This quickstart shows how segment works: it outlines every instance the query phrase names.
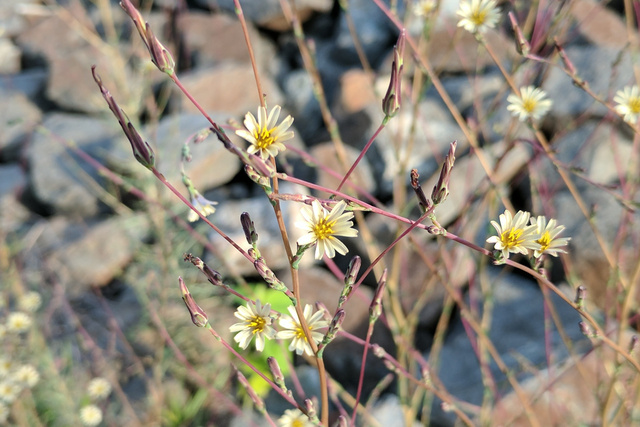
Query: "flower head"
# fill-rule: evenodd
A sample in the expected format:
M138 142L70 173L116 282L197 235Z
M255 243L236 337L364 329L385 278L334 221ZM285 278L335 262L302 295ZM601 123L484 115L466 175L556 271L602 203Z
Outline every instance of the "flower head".
M352 228L353 224L350 220L353 216L352 212L343 213L346 207L346 202L341 201L334 205L331 211L326 210L318 200L314 200L311 207L307 206L302 208L301 213L306 222L297 222L296 226L308 232L296 241L300 246L316 244L315 255L315 259L321 260L324 253L330 258L334 257L336 251L344 256L348 251L347 247L335 237L337 236L348 237L353 237L357 236L357 230Z
M81 421L83 425L88 427L92 427L96 426L102 422L103 415L101 409L95 405L88 405L81 408L79 415Z
M244 122L245 129L237 130L236 134L252 144L247 150L251 154L258 153L265 161L271 156L276 156L279 151L285 150L285 146L281 143L294 137L293 131L287 131L293 122L293 118L289 115L277 126L276 126L281 110L281 106L276 106L272 109L267 118L266 108L261 105L258 109L258 120L250 113L246 114Z
M458 26L474 34L485 32L489 28L494 28L500 17L500 11L497 7L496 0L463 0L460 4L457 14L463 18L458 22Z
M229 328L231 332L239 332L235 335L234 339L242 349L246 349L253 338L256 337L256 349L260 352L264 350L265 343L265 339L273 339L276 334L275 329L271 326L273 319L270 314L272 306L268 303L263 306L258 299L255 303L249 301L246 306L240 306L234 314L241 322L234 324Z
M531 224L536 226L537 239L536 241L540 246L540 248L535 250L534 254L535 258L539 258L542 254L547 253L557 258L558 253L567 253L564 249L559 248L567 245L570 239L571 238L560 238L556 237L566 228L563 226L556 226L556 219L551 219L547 222L546 216L539 216L536 218L531 218Z
M420 0L413 5L413 11L416 16L424 17L428 16L435 11L438 3L434 0Z
M285 411L283 415L279 418L278 423L278 427L313 427L316 425L311 422L307 416L298 409L290 409Z
M309 356L313 355L313 350L307 339L298 317L296 310L292 305L288 307L291 316L284 316L280 319L279 324L284 330L277 332L277 339L292 339L289 349L290 351L295 350L298 355L302 355L303 351ZM313 314L313 308L310 304L306 304L303 313L309 331L312 338L317 345L323 338L323 333L316 330L328 326L328 322L323 319L323 311L318 311Z
M38 372L32 365L29 364L18 367L14 374L12 375L12 379L16 382L28 388L34 387L38 382L40 377Z
M28 331L31 326L32 322L31 317L25 313L19 312L14 312L9 315L6 322L6 327L9 332L16 333L22 333Z
M528 225L530 214L529 212L518 211L514 218L509 210L505 210L505 212L499 216L500 224L495 221L491 221L492 225L496 230L499 235L488 238L486 242L495 244L495 249L502 252L503 259L508 259L510 253L519 253L527 255L529 249L536 250L540 250L540 245L536 240L539 238L536 225Z
M520 88L520 97L515 94L510 94L507 98L509 105L507 106L507 110L511 111L513 116L518 116L520 121L525 121L530 118L536 120L544 116L551 107L552 101L546 98L546 93L542 90L533 86L529 86Z
M214 206L218 204L218 202L212 201L207 199L203 196L195 189L191 199L191 203L203 216L207 216L212 214L217 210ZM188 216L187 218L189 222L195 222L200 218L197 213L193 210L189 210Z
M107 397L111 392L111 385L105 378L97 377L91 380L87 386L87 390L89 395L92 400L101 400Z
M24 311L32 313L38 310L42 303L42 299L39 293L34 291L32 291L27 293L20 298L18 302L18 306Z
M640 116L640 88L636 85L630 87L628 86L617 92L613 100L619 104L615 106L616 112L621 115L625 121L631 124L635 124Z
M0 383L0 402L3 402L7 404L11 404L17 397L22 390L22 386L14 381L10 380L6 380L1 382Z

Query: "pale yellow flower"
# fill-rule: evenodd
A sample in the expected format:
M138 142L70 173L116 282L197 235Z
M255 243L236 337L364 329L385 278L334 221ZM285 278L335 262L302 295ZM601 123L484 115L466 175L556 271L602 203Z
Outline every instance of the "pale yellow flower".
M537 233L537 226L528 224L530 217L530 212L518 211L514 218L509 210L505 210L505 212L499 216L500 224L495 221L491 221L492 226L496 229L498 235L488 238L486 242L495 244L495 250L501 251L504 260L508 259L510 253L519 253L527 255L529 250L540 250L540 244L536 241L539 237Z
M80 419L83 425L89 427L93 427L99 425L102 421L103 415L101 409L95 405L88 405L82 408L81 408L79 413Z
M494 28L500 18L500 11L495 0L465 0L460 3L457 14L463 18L458 22L458 26L474 34L484 32L490 28Z
M315 427L315 424L311 423L308 417L298 409L290 409L285 411L283 415L278 419L278 427Z
M14 312L9 315L6 322L6 327L9 332L14 333L22 333L28 331L32 325L32 321L30 316L24 313L20 312Z
M87 389L89 396L92 400L101 400L109 396L112 390L111 385L105 378L97 377L91 380L88 385Z
M416 2L413 7L413 11L416 16L423 17L429 16L433 12L434 12L437 6L437 1L433 0L421 0Z
M191 199L191 204L205 217L215 213L216 209L214 206L218 204L218 202L212 201L207 199L203 196L197 191L194 191L194 195ZM190 209L187 218L189 222L193 222L197 221L200 217L194 210Z
M528 86L520 88L520 97L515 94L511 94L506 98L509 103L507 108L514 116L518 116L519 120L523 122L530 118L536 120L542 117L548 112L552 105L552 101L546 98L546 93L542 90L533 86Z
M242 321L233 325L228 329L232 332L239 332L233 337L242 349L246 349L254 336L256 340L256 349L260 352L264 350L265 343L265 339L273 339L276 334L275 329L271 326L273 319L270 314L272 306L268 303L263 306L258 299L255 303L248 301L246 307L241 305L233 315Z
M293 339L289 346L290 351L295 350L298 355L302 355L304 351L308 356L313 356L313 350L307 339L298 317L295 307L289 305L288 309L291 316L284 315L280 320L279 325L284 329L277 333L277 339ZM323 318L323 312L320 310L313 314L313 308L310 304L306 304L303 313L305 319L312 338L317 345L325 335L317 330L328 326L328 322Z
M280 124L276 126L281 111L281 107L276 105L267 117L266 108L262 106L258 107L258 119L250 113L246 114L244 122L245 129L237 130L236 134L252 144L246 151L253 154L258 153L259 156L266 160L271 156L275 156L286 148L282 142L293 138L294 132L288 130L292 124L294 119L288 115Z
M39 293L34 291L32 291L23 295L18 301L18 305L22 310L27 312L32 313L36 312L40 307L42 302L42 299Z
M16 399L23 388L22 386L14 381L10 380L6 380L1 382L0 383L0 402L3 402L7 404L11 404Z
M324 208L318 200L313 200L312 205L303 207L301 213L305 221L296 223L296 226L306 231L306 234L299 238L297 242L300 246L316 244L315 254L315 258L319 260L326 254L329 258L333 258L337 252L343 255L348 252L348 248L340 241L336 237L357 237L357 230L353 229L353 224L351 220L354 217L352 212L343 213L347 205L343 200L334 205L330 212Z
M35 367L29 364L19 366L13 374L12 378L14 381L19 383L27 388L31 388L35 386L38 382L40 377L38 372Z
M623 90L619 90L613 100L619 104L615 106L616 112L622 116L625 121L633 125L637 122L640 117L640 89L637 85L625 87Z
M566 253L566 251L560 247L568 245L570 238L560 238L556 237L566 228L563 225L557 226L557 222L555 219L551 219L547 222L546 216L539 216L536 218L531 218L531 224L536 226L536 242L540 245L539 249L535 250L534 255L538 259L542 254L547 253L557 258L558 253Z

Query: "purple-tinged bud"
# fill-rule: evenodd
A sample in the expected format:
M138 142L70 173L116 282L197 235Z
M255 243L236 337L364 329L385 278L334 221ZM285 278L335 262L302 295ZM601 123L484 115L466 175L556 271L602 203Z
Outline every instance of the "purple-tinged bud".
M253 245L257 244L258 238L258 233L256 232L254 222L252 221L248 212L242 212L240 218L243 231L248 244Z
M289 391L286 386L285 378L277 361L274 357L267 357L267 363L269 368L272 374L275 384L283 390L284 392L289 393Z
M155 156L153 151L147 142L143 140L122 109L118 105L110 93L103 84L101 78L96 72L96 65L91 67L93 77L110 109L116 117L123 131L130 142L135 159L141 164L150 170L154 168L155 164Z
M343 309L338 309L329 325L326 333L322 341L318 347L317 357L321 358L324 350L328 344L334 340L344 320L346 314Z
M190 262L204 273L207 278L209 282L215 286L225 287L222 281L222 277L219 272L212 269L199 258L194 256L191 254L184 254L184 261L188 261Z
M290 290L286 286L282 281L277 278L275 274L265 263L264 258L260 257L254 261L254 266L259 275L263 278L270 288L284 293L291 299L295 306L297 300Z
M271 177L275 176L275 170L265 160L258 156L252 153L248 153L248 157L252 167L261 175L264 177Z
M304 402L307 411L306 413L310 421L313 422L317 421L317 413L316 411L314 402L310 399L305 399Z
M582 321L580 322L579 323L579 327L583 335L584 335L590 338L594 338L597 336L596 335L590 326L586 323Z
M171 76L175 73L175 63L171 55L168 51L158 40L153 33L149 24L145 22L142 16L129 0L122 0L120 3L121 6L133 21L139 34L146 46L150 54L152 61L159 70Z
M524 56L528 55L531 49L529 42L527 41L522 32L520 27L517 22L514 13L510 11L508 15L516 37L516 49L518 53Z
M244 165L245 172L250 179L254 182L262 187L266 191L270 192L271 188L269 178L266 177L256 172L255 168L249 165Z
M420 206L426 211L432 208L432 202L426 198L426 196L419 182L419 174L417 169L412 169L410 173L411 184L414 191L418 199Z
M179 282L183 300L191 316L191 319L194 324L199 327L205 327L208 323L208 318L206 314L197 304L194 300L192 296L181 277L179 277Z
M387 269L385 268L378 283L378 285L375 293L369 308L369 323L371 324L376 322L379 317L382 313L382 299L384 295L384 291L386 286L387 276Z
M638 346L638 343L639 339L637 335L633 335L631 338L629 346L629 354L632 355L636 350Z
M192 143L194 144L198 144L204 141L213 131L211 128L206 128L196 133L192 139Z
M434 187L432 192L431 199L434 205L437 205L443 203L449 195L449 183L452 169L455 162L455 151L458 143L454 140L450 145L449 151L442 166L440 175L437 183Z
M362 264L360 256L354 256L349 263L344 282L345 286L352 286L355 282L360 269Z
M578 310L582 310L584 308L584 304L587 291L587 289L585 286L581 285L576 290L576 295L574 303L575 301Z
M375 356L379 358L385 358L387 354L387 353L384 349L384 348L377 344L373 344L372 347L372 351Z
M401 106L401 84L403 68L403 62L404 48L406 36L406 32L403 28L400 35L397 43L394 49L394 58L392 64L391 76L388 89L382 101L382 109L385 115L385 121L396 115Z
M258 395L248 381L244 375L238 370L236 370L236 374L239 382L244 387L254 404L256 408L260 413L264 413L266 409L264 402Z

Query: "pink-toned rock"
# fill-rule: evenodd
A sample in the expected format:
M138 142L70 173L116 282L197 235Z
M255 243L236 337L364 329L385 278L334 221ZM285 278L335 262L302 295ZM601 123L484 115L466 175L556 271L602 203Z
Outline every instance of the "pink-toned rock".
M376 102L376 97L373 88L373 82L369 75L362 70L354 69L344 73L341 78L341 103L346 113L355 113L362 110L368 105Z
M583 36L595 44L604 47L609 47L615 49L621 49L629 42L628 37L627 29L622 17L617 14L599 2L592 0L578 0L571 3L570 12L578 24L577 29Z
M315 146L309 151L314 160L319 165L316 170L318 175L317 184L330 189L336 189L340 183L344 175L344 171L348 170L355 161L361 151L346 145L344 146L348 164L345 169L342 167L334 144L331 142L326 142ZM365 190L370 193L374 190L376 183L374 176L366 156L359 163L349 179L354 185ZM339 174L339 176L335 176L321 168L320 165L324 166ZM329 193L320 193L318 197L329 198ZM349 185L345 184L345 188L349 188Z
M226 64L218 68L204 70L186 75L182 78L182 82L188 91L193 94L200 105L207 111L223 111L242 118L249 111L255 115L260 102L256 86L254 74L250 64ZM274 81L261 73L262 91L267 95L267 103L271 106L283 103L283 98ZM196 107L184 100L184 112L197 112Z

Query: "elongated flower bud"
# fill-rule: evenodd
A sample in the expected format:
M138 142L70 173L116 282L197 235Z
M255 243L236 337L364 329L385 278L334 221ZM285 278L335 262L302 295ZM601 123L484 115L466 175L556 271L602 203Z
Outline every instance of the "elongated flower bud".
M531 49L530 44L524 36L519 25L518 24L514 14L510 11L508 15L515 34L516 45L516 49L518 53L524 56L528 55Z
M382 312L382 299L384 294L384 290L386 285L387 275L387 268L383 272L378 284L377 288L369 308L369 323L375 323L381 314Z
M400 35L397 43L394 49L394 58L392 65L391 75L388 89L382 101L382 109L385 115L385 120L396 115L401 105L401 84L403 68L403 59L406 34L405 30L403 29Z
M256 408L259 412L264 413L266 409L264 402L258 395L254 389L250 384L246 378L240 371L236 371L237 377L239 382L245 389L252 400Z
M121 0L120 5L133 21L139 34L146 46L150 54L152 61L159 70L169 75L175 74L175 63L170 53L154 35L149 24L145 22L141 14L133 5L130 0Z
M197 304L194 300L192 296L181 277L179 277L179 282L183 300L191 316L191 319L194 324L199 327L205 327L208 323L208 317L204 311Z
M240 218L243 231L248 244L253 245L257 244L258 238L258 233L256 232L254 222L252 221L248 212L242 212Z
M223 287L225 286L222 281L222 277L219 272L212 269L205 263L201 259L190 254L184 254L184 260L190 262L204 273L207 278L214 286L218 286Z
M411 182L412 187L418 199L420 205L425 212L430 209L433 205L431 201L427 199L425 194L419 182L419 174L417 169L412 169L410 174Z
M147 142L143 140L129 119L124 112L118 105L110 93L103 84L101 78L96 72L95 64L92 68L92 75L110 109L116 117L131 145L134 156L137 161L148 169L152 169L155 165L155 156L153 151Z
M289 391L286 386L285 378L277 361L274 357L267 357L267 363L273 377L274 383L279 387L285 392L288 393Z
M442 167L438 182L434 187L432 192L431 199L434 205L437 205L443 203L449 195L449 183L452 169L455 162L455 151L458 143L454 140L450 145L450 149L446 157Z

